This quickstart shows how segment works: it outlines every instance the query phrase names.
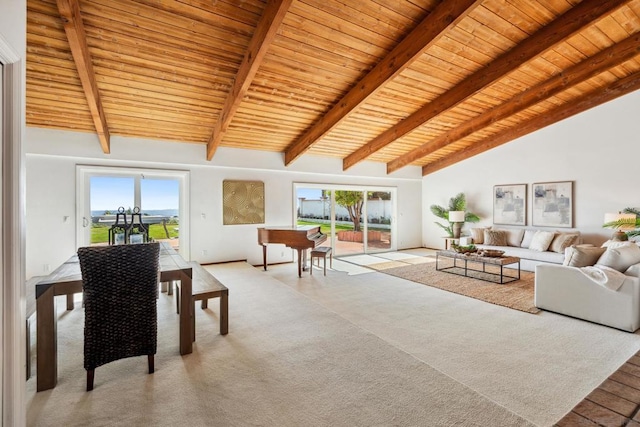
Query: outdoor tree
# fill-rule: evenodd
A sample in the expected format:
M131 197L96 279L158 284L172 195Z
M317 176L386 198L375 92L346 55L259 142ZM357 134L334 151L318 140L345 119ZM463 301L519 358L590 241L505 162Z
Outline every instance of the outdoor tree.
M350 218L354 225L354 231L361 231L360 223L364 201L362 192L356 191L349 191L337 190L335 193L335 203L343 207L348 211Z

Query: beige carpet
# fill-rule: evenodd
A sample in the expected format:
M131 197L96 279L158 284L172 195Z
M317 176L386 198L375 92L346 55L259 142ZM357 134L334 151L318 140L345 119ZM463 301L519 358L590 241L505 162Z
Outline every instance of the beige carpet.
M401 261L386 261L388 262L384 262L367 265L367 267L376 270L384 270L393 268L398 267L406 266L408 264Z
M530 313L537 313L541 311L534 304L534 272L521 271L520 280L504 284L499 284L440 271L436 271L435 262L427 262L411 265L388 265L391 263L381 263L381 268L371 267L384 273L423 284L491 303ZM517 275L516 271L509 269L506 274L511 275ZM487 271L495 269L495 266L487 266ZM473 274L482 275L482 273L469 273Z
M266 273L350 321L490 399L500 405L539 426L552 426L640 349L640 333L633 334L545 311L535 315L485 302L368 269L369 273L352 275L333 270L327 272L298 278L295 264L270 267ZM334 268L343 268L337 264L349 263L334 259ZM486 425L507 426L497 421ZM465 421L459 425L470 425Z
M96 370L95 390L85 393L85 372L82 366L82 333L83 311L78 302L75 310L66 313L59 303L58 331L59 379L56 389L35 393L35 377L27 382L29 426L403 426L529 426L529 422L420 360L287 286L260 269L241 263L211 267L219 279L229 287L229 335L218 335L218 304L211 301L207 310L197 309L197 338L192 355L178 355L178 323L173 297L162 294L159 300L159 339L155 374L147 375L145 358L132 358L110 363ZM304 280L324 280L324 276L304 274ZM295 265L291 264L291 274L295 277Z

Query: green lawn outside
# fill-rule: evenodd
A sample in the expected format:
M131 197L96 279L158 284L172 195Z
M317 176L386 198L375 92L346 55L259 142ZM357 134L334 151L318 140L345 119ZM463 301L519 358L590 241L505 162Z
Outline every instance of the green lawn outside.
M91 244L104 243L108 243L108 231L111 226L93 224L91 230ZM166 234L162 224L151 224L149 227L149 237L154 240L167 239ZM178 227L178 224L167 224L167 228L170 238L177 238L180 234L174 229Z
M300 226L311 225L315 226L316 225L320 225L321 229L320 231L324 234L331 235L331 228L330 224L320 224L308 221L302 220L298 220L297 224ZM353 226L349 226L340 224L336 224L336 231L340 231L344 230L348 231L353 230ZM369 231L383 231L389 232L389 229L380 228L376 228L369 225Z
M324 234L330 235L331 233L331 228L330 224L320 224L312 222L302 220L298 220L298 225L301 226L311 225L313 226L320 225L321 227L321 232ZM353 230L353 226L337 225L336 226L336 231L347 230Z

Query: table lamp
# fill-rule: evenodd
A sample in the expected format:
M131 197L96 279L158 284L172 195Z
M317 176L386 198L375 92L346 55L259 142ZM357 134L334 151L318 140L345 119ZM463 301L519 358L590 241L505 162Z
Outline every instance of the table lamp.
M612 236L612 240L617 241L624 241L628 240L628 237L624 231L625 230L629 231L635 229L636 218L636 214L610 213L606 213L604 217L604 221L605 225L612 223L619 223L608 226L616 229Z
M465 211L448 211L448 219L450 223L452 223L453 238L459 238L461 233L462 226L465 221Z

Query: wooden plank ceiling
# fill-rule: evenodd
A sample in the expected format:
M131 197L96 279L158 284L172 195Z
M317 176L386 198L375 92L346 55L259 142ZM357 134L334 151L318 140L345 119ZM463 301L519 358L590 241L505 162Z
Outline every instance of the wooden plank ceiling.
M285 165L306 154L341 157L346 170L364 160L386 163L389 174L408 165L420 165L426 175L640 88L640 0L242 0L27 0L27 125L96 133L103 151L108 154L110 134L204 144L210 160L219 146L282 152Z

